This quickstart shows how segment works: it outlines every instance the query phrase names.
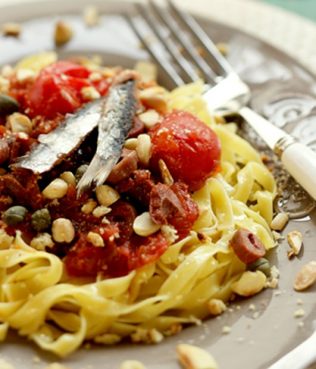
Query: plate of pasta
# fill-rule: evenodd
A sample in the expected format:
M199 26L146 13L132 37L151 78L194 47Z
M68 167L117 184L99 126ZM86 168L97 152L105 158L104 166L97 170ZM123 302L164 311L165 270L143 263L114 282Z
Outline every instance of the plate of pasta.
M177 357L185 368L199 369L197 357L204 357L210 368L265 368L303 340L312 332L315 315L315 215L313 201L286 173L261 141L235 116L218 116L207 110L203 97L205 87L203 80L171 89L164 75L151 64L124 19L124 13L133 10L133 4L120 2L68 3L59 1L3 7L0 17L4 32L0 39L0 270L0 338L2 342L0 366L19 369L60 368L56 362L68 368L178 368ZM200 19L202 26L219 42L225 42L229 60L253 90L252 107L311 146L316 142L312 126L315 119L315 78L289 57L250 36L206 19Z

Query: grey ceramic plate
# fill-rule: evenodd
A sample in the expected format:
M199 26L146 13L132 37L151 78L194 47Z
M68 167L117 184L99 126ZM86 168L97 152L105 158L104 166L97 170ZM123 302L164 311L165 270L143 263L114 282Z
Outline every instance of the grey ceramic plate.
M65 360L64 364L73 369L115 369L124 359L137 359L143 362L147 368L156 369L160 368L175 369L179 367L176 361L175 348L180 341L198 345L210 351L218 362L221 369L264 369L308 337L313 331L313 322L316 318L316 286L305 293L295 293L292 287L294 276L301 266L310 260L316 260L316 211L303 218L292 220L283 233L296 229L300 230L304 236L304 249L300 257L290 261L286 258L287 245L284 240L272 256L281 273L278 290L267 290L252 299L239 303L240 309L232 305L232 309L220 318L208 320L200 326L187 328L177 336L166 339L159 345L136 346L127 344L110 347L92 347L88 350L83 348ZM229 43L229 58L234 67L251 86L253 91L252 105L257 110L265 114L276 124L300 137L302 141L316 148L316 78L290 58L260 41L227 26L204 19L200 19L202 25L214 40ZM8 20L23 21L23 33L18 40L10 38L0 38L0 65L16 61L27 54L53 48L52 35L54 21L61 15L73 24L75 31L74 40L59 52L65 54L102 54L105 63L132 67L136 61L147 57L122 17L122 12L132 12L132 4L117 2L96 2L103 14L101 26L86 30L80 16L85 3L81 0L69 2L59 0L42 3L26 4L2 8L0 12L0 24ZM58 361L56 357L40 352L32 343L18 337L13 332L7 341L0 346L1 357L14 365L16 369L44 368L46 363ZM280 184L284 190L283 205L293 212L304 211L313 203L289 178ZM305 309L305 317L296 320L293 315L298 308ZM222 334L222 328L225 324L231 327L231 333L226 335ZM255 139L255 144L262 150L266 150L263 144ZM256 314L248 307L251 303L256 305ZM40 358L40 363L34 362L34 357ZM246 129L244 135L253 137ZM298 326L299 321L304 323L303 327ZM302 305L298 305L298 299L302 301Z

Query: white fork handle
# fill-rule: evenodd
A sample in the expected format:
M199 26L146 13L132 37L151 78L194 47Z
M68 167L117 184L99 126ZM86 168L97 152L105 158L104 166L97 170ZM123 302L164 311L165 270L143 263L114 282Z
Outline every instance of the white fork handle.
M306 146L298 142L295 142L287 147L284 151L281 156L281 160L283 164L286 169L303 188L309 193L312 198L316 200L316 153L310 149Z
M311 364L316 363L316 349L315 351L316 343L316 332L306 340L275 363L267 369L303 369L307 368Z

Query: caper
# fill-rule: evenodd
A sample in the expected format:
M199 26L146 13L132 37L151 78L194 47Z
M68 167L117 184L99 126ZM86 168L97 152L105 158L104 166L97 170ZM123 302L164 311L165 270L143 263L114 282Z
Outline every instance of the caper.
M88 165L86 164L82 164L84 165L79 166L76 171L75 176L77 182L79 181L86 171L88 167Z
M15 225L23 221L25 218L27 211L27 210L25 207L21 206L14 206L9 208L4 212L3 217L4 222L9 225Z
M271 272L270 264L268 260L264 258L260 258L254 262L250 264L248 264L248 269L252 271L257 270L261 271L262 272L267 276L269 277Z
M31 219L31 224L33 228L37 231L43 231L50 227L51 221L51 217L48 209L44 208L39 210L38 210L33 213Z
M17 101L13 98L9 96L4 94L0 94L0 116L4 116L18 111L19 109L19 105Z

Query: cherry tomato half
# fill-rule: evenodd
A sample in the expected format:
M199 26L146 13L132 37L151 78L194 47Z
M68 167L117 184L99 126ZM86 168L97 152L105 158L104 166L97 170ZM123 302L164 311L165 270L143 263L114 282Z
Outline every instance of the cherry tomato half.
M162 159L166 164L174 179L178 181L182 181L188 185L191 190L196 190L200 188L208 177L217 170L219 166L221 153L220 142L214 131L196 117L187 112L179 111L174 111L166 116L162 123L154 127L150 133L152 142L152 155L150 164L152 169L157 170L159 160Z

